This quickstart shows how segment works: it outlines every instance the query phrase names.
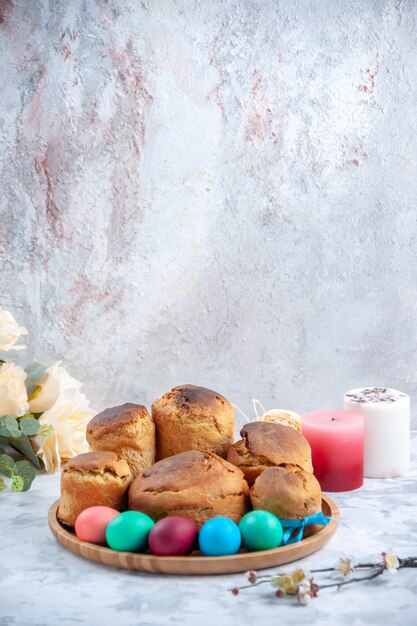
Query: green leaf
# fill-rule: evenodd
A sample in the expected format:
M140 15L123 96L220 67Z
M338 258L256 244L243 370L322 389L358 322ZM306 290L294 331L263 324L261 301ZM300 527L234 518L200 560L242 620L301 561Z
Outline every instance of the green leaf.
M36 435L40 429L40 425L38 421L32 417L25 417L19 421L19 425L22 433L28 436Z
M2 491L6 489L6 485L3 479L1 477L0 480L0 491Z
M35 362L26 367L25 370L27 374L26 385L28 397L30 397L34 391L37 384L45 372L47 368L40 364Z
M22 477L16 474L14 474L12 480L11 487L11 491L14 492L19 492L23 491L24 483L24 481Z
M15 463L12 457L6 454L1 454L0 457L0 469L1 473L10 478L13 474L15 466Z
M15 462L13 458L9 455L6 453L4 453L0 455L0 463L7 465L13 469L15 465Z
M41 469L41 465L39 459L36 455L30 442L29 438L27 436L23 436L18 439L13 439L8 441L9 445L11 446L32 462L38 469Z
M30 464L25 460L17 461L15 465L15 470L18 475L23 479L23 486L22 491L27 491L30 487L36 475L36 472Z
M16 438L21 436L21 433L17 419L12 416L8 415L0 416L0 435L6 437L11 437Z

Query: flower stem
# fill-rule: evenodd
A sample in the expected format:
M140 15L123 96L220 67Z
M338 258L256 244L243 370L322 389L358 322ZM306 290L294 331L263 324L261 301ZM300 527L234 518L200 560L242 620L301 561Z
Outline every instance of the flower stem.
M399 568L407 567L408 568L416 568L417 566L417 557L411 557L401 558L397 557L399 562Z
M391 568L385 559L374 563L360 563L354 566L353 571L363 575L355 578L343 579L338 582L322 584L314 583L313 578L309 579L311 588L306 593L313 597L317 596L317 591L328 588L340 588L346 585L372 580L382 575L386 569L411 568L417 568L417 556L403 558L395 557L399 563ZM254 576L255 582L236 588L232 591L237 593L241 590L261 585L266 583L270 585L276 576L289 576L284 572L280 572L276 574L269 574L259 575L254 572L249 573ZM314 574L339 571L337 567L327 567L329 568L312 569L309 573ZM296 585L297 589L286 589L282 595L296 595L299 591L296 580Z
M339 588L346 585L371 580L377 577L383 573L385 567L379 566L379 568L372 574L368 576L360 578L354 578L349 580L345 580L337 583L325 584L321 584L320 589L335 587Z
M312 574L313 573L317 573L328 572L335 571L335 568L331 567L330 568L314 569L310 570Z
M266 583L270 583L271 581L272 576L268 575L263 577L264 578L263 580L259 580L254 583L248 584L250 585L245 585L238 587L239 590L244 589L250 588Z

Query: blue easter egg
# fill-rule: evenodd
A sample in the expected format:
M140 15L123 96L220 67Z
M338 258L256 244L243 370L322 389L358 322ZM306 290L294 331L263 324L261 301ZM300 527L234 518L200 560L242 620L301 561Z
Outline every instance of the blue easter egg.
M237 553L240 547L242 539L241 533L237 524L228 518L222 517L215 517L208 520L202 527L199 534L199 546L202 553L206 556L218 556L229 555Z

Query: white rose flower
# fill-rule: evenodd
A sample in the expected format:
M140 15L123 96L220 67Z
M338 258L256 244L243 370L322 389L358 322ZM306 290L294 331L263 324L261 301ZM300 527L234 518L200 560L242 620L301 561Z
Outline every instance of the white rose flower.
M0 351L7 351L12 349L19 350L26 347L22 345L16 346L16 342L23 336L28 334L27 329L18 325L12 314L0 307Z
M18 418L28 412L29 408L25 382L27 375L23 368L11 362L0 364L0 415L11 415Z
M79 390L82 384L74 378L70 376L64 367L60 366L61 360L55 364L49 367L36 385L35 390L29 399L29 403L30 411L34 413L42 413L52 407L62 392L68 389Z
M85 435L87 423L97 412L88 407L89 403L85 396L76 389L66 389L59 396L52 407L39 417L39 424L53 426L54 432L49 436L38 435L32 438L32 443L36 453L42 461L47 472L53 472L59 469L61 464L77 455L89 450Z

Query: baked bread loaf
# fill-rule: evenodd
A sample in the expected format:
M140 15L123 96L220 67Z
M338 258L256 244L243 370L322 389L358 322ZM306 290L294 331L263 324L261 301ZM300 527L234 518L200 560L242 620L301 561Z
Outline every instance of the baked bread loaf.
M193 520L199 528L209 519L215 516L224 516L238 522L247 511L248 503L248 486L241 471L214 453L198 451L187 451L161 460L135 479L130 487L128 501L129 508L146 513L155 521L170 515L180 515Z
M233 442L234 420L234 410L228 400L216 392L205 388L193 385L182 385L175 388L158 399L152 405L152 416L156 425L157 437L157 456L158 460L189 450L199 450L213 452L224 458L226 457L228 447Z
M311 451L310 445L304 436L291 427L273 423L259 421L247 424L239 431L242 439L228 448L227 460L242 470L249 485L252 486L256 479L267 467L280 466L284 467L294 465L308 472L312 472Z
M64 465L61 474L61 497L58 512L58 519L68 525L74 527L77 516L85 509L92 506L107 506L121 511L125 508L128 488L131 482L131 474L128 464L123 460L119 460L115 452L90 452L78 455Z
M293 466L289 470L282 467L271 467L263 471L256 480L250 491L250 497L253 508L267 510L281 519L301 519L321 511L321 489L319 483L313 474Z
M124 404L107 409L98 414L88 423L86 435L88 443L93 451L114 451L120 459L126 460L134 477L153 464L155 460L155 425L145 406L131 403Z

